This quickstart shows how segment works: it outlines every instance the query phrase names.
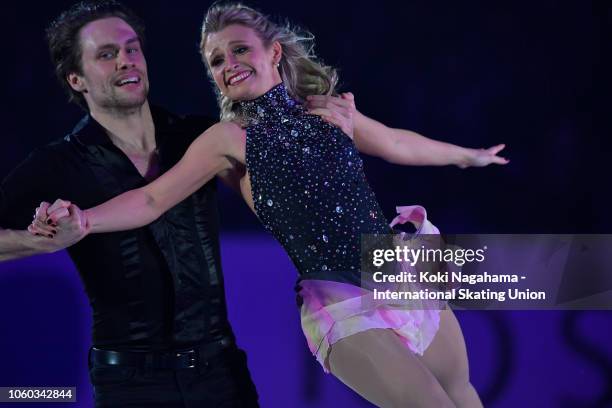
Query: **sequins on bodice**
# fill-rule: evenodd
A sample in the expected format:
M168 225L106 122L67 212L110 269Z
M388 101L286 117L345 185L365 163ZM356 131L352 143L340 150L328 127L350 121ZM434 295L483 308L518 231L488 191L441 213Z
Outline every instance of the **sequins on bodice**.
M361 234L391 233L373 193L365 178L362 161L351 139L339 129L324 122L320 117L307 114L304 107L289 96L283 84L279 84L257 99L240 103L240 108L249 124L246 130L246 165L249 173L254 204L257 215L263 224L283 246L296 266L302 279L315 278L359 283Z

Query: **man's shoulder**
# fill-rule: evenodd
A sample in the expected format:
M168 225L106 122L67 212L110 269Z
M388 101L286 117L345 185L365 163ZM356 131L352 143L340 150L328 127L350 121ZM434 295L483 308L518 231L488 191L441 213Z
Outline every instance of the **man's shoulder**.
M72 130L52 147L60 151L65 151L77 146L103 145L112 143L106 132L105 128L88 114L80 120Z
M53 140L47 144L36 148L32 152L30 156L37 159L45 159L57 161L61 161L74 156L76 152L75 147L77 142L75 138L76 134L72 133L68 133L68 134Z
M52 140L52 141L45 145L40 146L34 149L29 155L29 159L39 160L52 159L57 159L65 156L71 152L71 143L73 135L71 134Z

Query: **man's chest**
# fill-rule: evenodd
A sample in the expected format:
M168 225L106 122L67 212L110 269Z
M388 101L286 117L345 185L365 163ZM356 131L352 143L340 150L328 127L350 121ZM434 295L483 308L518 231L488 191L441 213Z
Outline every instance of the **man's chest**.
M157 178L161 173L161 166L157 150L151 153L126 153L126 157L132 165L134 169L141 177L149 182Z

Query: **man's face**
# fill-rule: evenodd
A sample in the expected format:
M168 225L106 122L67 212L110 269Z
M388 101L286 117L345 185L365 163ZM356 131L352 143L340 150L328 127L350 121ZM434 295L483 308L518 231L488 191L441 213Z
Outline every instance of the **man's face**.
M102 110L128 110L137 108L143 105L146 100L149 86L148 82L146 62L136 33L125 21L117 17L110 17L90 22L80 30L79 37L82 54L82 74L72 73L67 78L73 89L82 93L91 111Z

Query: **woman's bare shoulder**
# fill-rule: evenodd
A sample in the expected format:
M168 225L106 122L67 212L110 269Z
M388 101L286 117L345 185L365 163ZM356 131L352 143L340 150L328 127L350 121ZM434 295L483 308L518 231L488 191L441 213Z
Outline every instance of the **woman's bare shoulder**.
M194 142L194 146L200 146L203 148L211 148L215 146L220 150L223 151L230 149L233 145L238 144L244 140L245 131L237 124L233 122L224 121L214 124L196 138Z
M220 156L231 157L235 158L239 160L244 154L244 150L246 138L246 133L244 129L236 123L227 121L223 121L213 125L198 137L194 143L198 150L207 151L210 155L213 151Z
M242 136L246 131L236 123L231 121L222 121L215 124L206 130L203 134L215 135L216 137L223 136Z

